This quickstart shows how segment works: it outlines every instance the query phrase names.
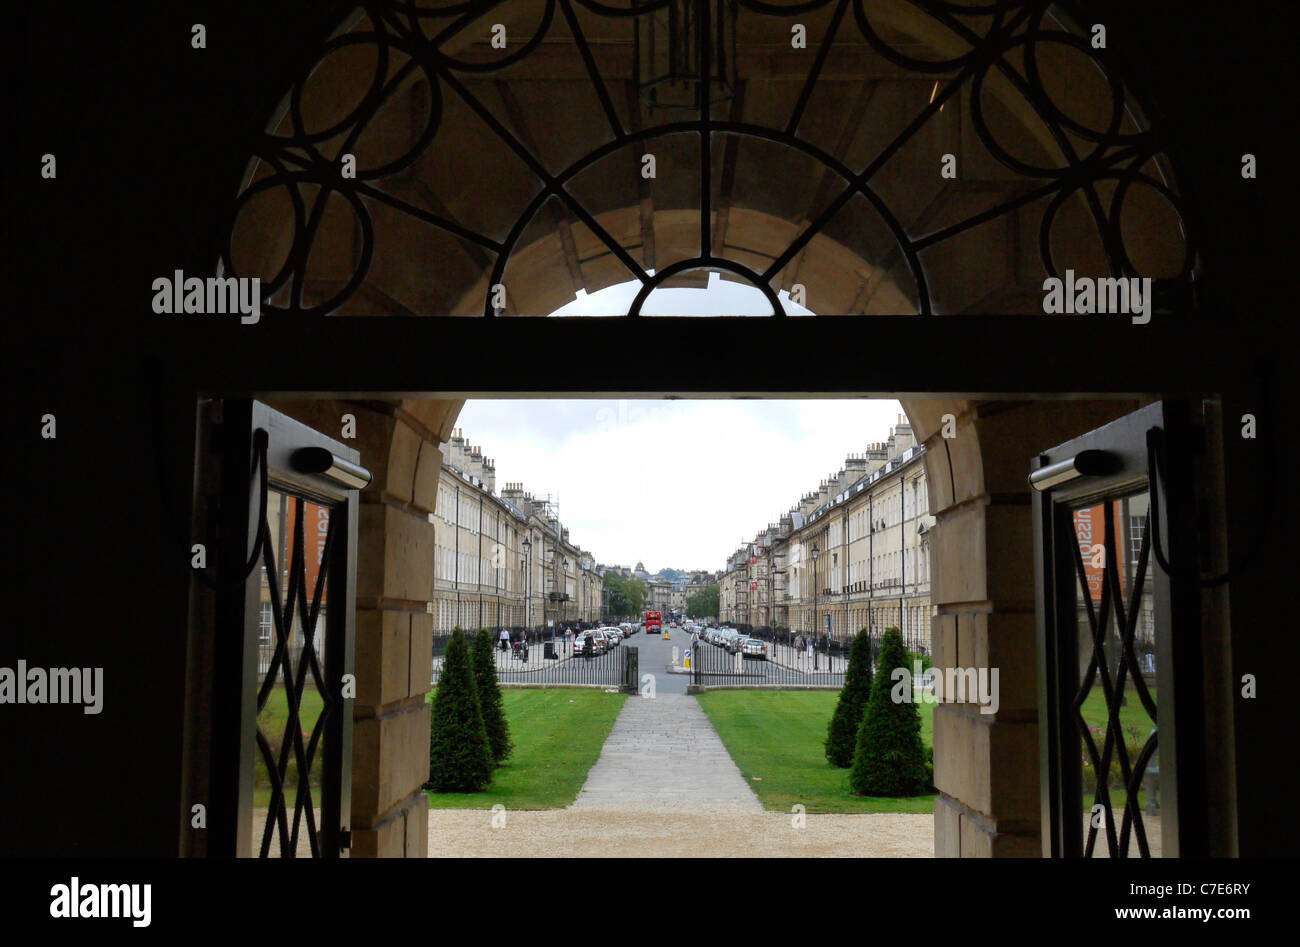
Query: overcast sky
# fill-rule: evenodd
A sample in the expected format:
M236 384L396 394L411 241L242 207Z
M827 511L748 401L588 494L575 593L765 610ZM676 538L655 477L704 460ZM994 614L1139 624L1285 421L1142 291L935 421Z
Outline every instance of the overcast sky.
M739 544L776 519L823 479L839 471L847 454L863 452L869 442L885 440L902 409L896 400L541 400L468 400L457 422L469 442L495 461L498 494L506 482L520 481L535 497L549 494L558 499L561 523L570 529L570 539L605 564L634 567L639 559L652 574L662 568L718 570Z
M709 272L709 285L705 288L660 288L650 293L641 309L642 315L703 316L770 316L773 308L760 290L746 283L722 279L717 272ZM590 294L580 290L573 301L550 315L556 316L609 316L627 314L642 285L634 280L610 286ZM778 295L787 314L801 316L812 315L811 310L791 301L787 292L781 289Z

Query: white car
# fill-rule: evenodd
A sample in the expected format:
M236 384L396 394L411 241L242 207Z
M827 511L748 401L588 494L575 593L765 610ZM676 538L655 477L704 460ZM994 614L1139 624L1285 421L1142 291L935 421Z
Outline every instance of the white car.
M755 638L746 638L743 643L742 648L742 653L747 657L752 656L767 660L767 645L765 641Z
M608 641L602 636L592 631L580 633L574 640L574 653L579 655L585 653L586 641L591 640L593 654L603 654L608 650L609 646Z

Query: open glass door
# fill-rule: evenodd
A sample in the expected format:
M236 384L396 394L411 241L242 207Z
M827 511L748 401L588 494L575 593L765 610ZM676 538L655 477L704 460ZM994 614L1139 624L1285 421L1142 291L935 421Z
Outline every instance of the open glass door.
M370 481L357 452L258 402L228 398L219 404L216 441L221 470L212 659L211 763L208 771L213 813L207 854L248 857L338 857L348 846L347 822L350 809L355 593L358 491Z
M1192 509L1190 430L1184 405L1161 401L1042 454L1033 473L1040 699L1039 720L1044 855L1055 857L1165 857L1206 855L1206 813L1200 627Z

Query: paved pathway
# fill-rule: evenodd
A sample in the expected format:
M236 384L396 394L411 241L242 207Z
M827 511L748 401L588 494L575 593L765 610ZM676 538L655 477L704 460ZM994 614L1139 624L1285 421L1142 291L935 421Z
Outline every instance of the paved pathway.
M697 812L707 808L720 808L732 813L763 811L761 804L749 787L695 698L682 694L660 694L653 698L629 696L600 755L572 809L611 809L658 810L675 808Z
M637 634L630 641L640 648L640 673L654 675L655 697L629 696L575 803L566 809L541 811L431 810L429 814L429 856L552 857L797 857L933 856L933 815L925 814L810 815L797 819L789 812L766 812L726 750L694 696L685 695L686 676L665 673L674 644L681 653L691 640L678 628L669 641Z

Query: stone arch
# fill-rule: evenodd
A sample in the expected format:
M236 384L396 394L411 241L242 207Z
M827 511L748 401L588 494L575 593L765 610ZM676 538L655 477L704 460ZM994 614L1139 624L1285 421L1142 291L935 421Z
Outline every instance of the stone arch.
M1140 103L1103 52L1045 0L1004 0L958 15L950 3L904 0L864 7L860 0L818 0L797 6L812 35L827 42L817 66L781 50L790 16L769 15L762 3L743 2L736 91L724 114L653 113L638 99L628 53L633 20L591 0L528 0L480 20L377 2L349 18L286 97L251 163L235 209L224 269L264 280L267 309L354 315L494 315L488 291L500 282L510 290L502 314L545 315L586 291L692 259L721 258L780 289L813 278L827 314L1042 312L1044 275L1151 276L1188 286L1196 258L1172 170ZM496 53L487 42L487 19L527 38L520 48ZM662 171L650 182L639 173L644 153L656 153ZM709 219L701 222L707 154ZM356 159L355 179L342 171L346 156ZM943 174L948 155L957 163L954 179ZM687 273L669 285L700 285Z
M1002 401L913 397L901 399L919 441L925 444L929 505L937 520L931 545L934 661L938 667L989 665L1002 669L1000 710L990 718L972 705L940 705L935 717L936 854L970 856L1039 855L1036 654L1033 606L1032 537L1026 475L1037 452L1138 408L1138 401ZM344 413L356 418L357 445L375 477L361 505L356 663L360 698L356 705L352 828L354 855L417 856L428 850L422 791L427 763L428 719L424 706L432 631L432 618L424 613L427 579L433 570L433 529L426 518L434 509L441 463L439 449L454 429L463 401L412 398L381 401L275 401L274 406L324 431L336 431ZM954 437L943 437L944 422L951 420Z
M1097 81L1095 63L1062 26L1037 65L1071 88L1076 117L1053 115L1042 82L1028 95L1013 77L988 69L983 93L953 98L948 118L936 122L880 177L881 200L905 230L903 241L862 193L844 202L859 215L812 238L770 277L773 290L813 276L826 302L811 307L822 313L1041 311L1043 275L1064 270L1187 281L1195 260L1170 169L1138 107L1114 105L1114 83ZM574 296L627 278L626 255L647 270L684 262L702 246L700 214L684 190L647 193L628 171L589 182L586 217L567 201L550 195L479 161L490 138L465 128L453 149L430 149L422 125L448 98L431 84L408 80L374 117L369 166L419 144L423 157L388 178L382 200L324 176L348 142L345 118L371 82L365 69L317 69L319 87L291 96L271 130L310 119L338 130L301 145L272 143L250 167L224 265L238 275L262 275L270 284L268 303L312 313L480 316L496 260L478 237L519 244L505 268L519 266L526 297L512 304L514 314L546 315ZM926 453L931 508L938 520L932 546L935 664L1004 668L1001 708L992 718L957 704L936 711L936 854L1039 855L1038 787L1032 548L1026 476L1034 454L1132 410L1132 400L1039 402L908 396L902 402ZM358 418L358 446L376 478L362 508L358 584L357 669L374 701L357 705L352 828L356 855L423 855L428 844L420 790L427 764L428 714L421 713L430 675L421 658L433 627L423 612L425 577L432 573L432 527L423 521L437 496L437 449L450 435L462 402L411 398L361 402L280 402L276 406L328 432L345 409ZM904 125L932 82L961 69L909 68L908 63L972 55L969 36L926 10L942 4L879 3L881 35L827 55L832 97L807 111L810 142L842 165L869 148L871 131ZM755 146L748 177L739 143L731 163L731 186L708 220L710 247L757 272L767 272L835 199L836 170L824 160L795 200L782 174L802 160ZM559 117L586 70L573 52L499 88L487 114L558 172L594 149L590 141L566 141L526 106L549 97ZM800 73L772 42L787 20L749 26L751 83L733 118L742 124L771 126L800 93ZM377 24L359 12L335 36L334 55L355 67L366 59L360 37ZM907 246L1010 203L1015 207L922 248L927 287L919 290ZM513 3L499 18L527 37L555 2ZM836 3L808 3L809 34L828 29ZM972 172L952 185L933 172L946 152ZM443 52L482 57L470 32L461 29ZM1048 3L988 4L1008 17L1025 7L1044 19ZM311 201L324 194L318 227L307 240ZM613 98L608 108L631 126L630 103ZM1039 179L1016 172L1015 161L1047 169ZM587 100L577 113L600 116L603 103ZM588 22L599 3L573 0ZM724 142L718 155L725 187L729 155ZM954 417L955 437L941 433L946 414ZM980 108L988 136L971 129ZM671 285L700 285L685 273ZM861 3L843 6L857 20ZM296 171L284 156L299 151Z

